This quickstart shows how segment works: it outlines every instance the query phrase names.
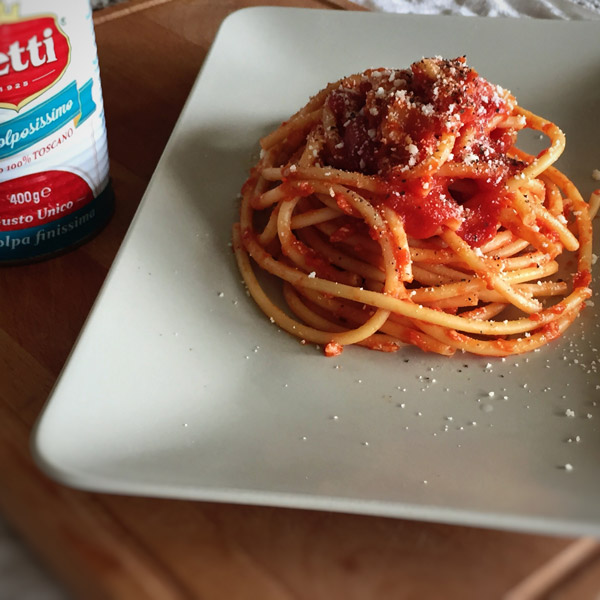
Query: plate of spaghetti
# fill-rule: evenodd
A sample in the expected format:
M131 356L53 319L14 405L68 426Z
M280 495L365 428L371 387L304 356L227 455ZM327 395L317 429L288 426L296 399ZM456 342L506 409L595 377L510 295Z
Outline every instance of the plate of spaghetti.
M390 352L408 344L445 356L460 350L479 355L504 356L535 350L563 334L591 297L592 218L598 208L600 192L591 195L592 212L571 180L553 166L565 147L565 136L557 125L521 107L511 93L483 79L460 59L424 58L405 69L376 68L344 78L325 87L287 121L261 140L261 158L243 188L240 221L234 228L234 244L241 273L255 301L276 325L305 341L322 344L326 355L337 356L345 345L355 344ZM251 269L250 255L260 268L281 279L288 307L297 319L289 317L267 297ZM548 139L548 146L534 156L517 148L518 133L527 127ZM575 253L574 270L566 279L554 280L562 253ZM509 308L523 316L506 318Z
M75 487L112 492L340 511L564 534L600 534L600 379L596 221L600 130L600 52L597 23L499 19L435 17L260 7L236 12L225 21L200 73L99 298L36 428L33 446L38 463L50 476Z

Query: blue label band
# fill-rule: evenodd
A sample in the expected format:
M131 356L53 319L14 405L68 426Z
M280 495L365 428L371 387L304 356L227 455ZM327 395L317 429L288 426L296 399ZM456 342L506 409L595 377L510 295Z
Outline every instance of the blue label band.
M80 115L77 123L77 127L83 123L89 117L93 114L96 109L96 105L93 100L92 92L93 88L93 82L90 78L78 91L80 107Z
M57 94L30 111L0 125L0 159L19 153L60 129L69 121L77 119L77 127L83 122L95 111L96 107L92 97L92 88L93 82L91 78L78 90L75 80Z

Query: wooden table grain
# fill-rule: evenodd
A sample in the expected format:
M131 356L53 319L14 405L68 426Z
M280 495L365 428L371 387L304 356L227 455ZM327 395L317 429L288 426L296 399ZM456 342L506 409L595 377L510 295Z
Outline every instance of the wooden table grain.
M600 559L595 545L588 541L383 518L274 508L93 494L70 489L48 480L31 461L29 446L30 431L75 341L127 229L219 25L228 13L245 6L269 4L338 10L357 8L345 0L309 0L270 2L243 0L135 0L97 13L96 28L109 139L112 178L117 199L116 213L106 229L84 246L55 259L41 263L0 269L0 510L76 597L88 599L237 599L286 600L469 598L503 598L512 589L514 598L597 598L600 594Z

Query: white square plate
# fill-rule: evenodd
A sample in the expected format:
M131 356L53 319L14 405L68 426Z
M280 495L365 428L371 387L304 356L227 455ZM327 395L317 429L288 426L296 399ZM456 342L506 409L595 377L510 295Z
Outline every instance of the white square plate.
M294 112L328 82L372 66L404 67L426 55L453 57L464 54L481 75L511 90L524 106L559 123L568 136L566 152L560 164L587 197L595 185L590 173L600 166L600 28L597 23L411 16L256 7L233 14L223 24L86 327L43 413L33 439L34 453L43 470L61 482L90 490L334 510L567 534L600 534L600 400L598 368L600 341L597 308L589 307L564 338L537 353L503 361L460 355L447 359L410 349L390 355L352 347L330 360L313 346L303 346L271 325L245 293L229 246L231 226L237 216L237 195L256 154L258 138Z

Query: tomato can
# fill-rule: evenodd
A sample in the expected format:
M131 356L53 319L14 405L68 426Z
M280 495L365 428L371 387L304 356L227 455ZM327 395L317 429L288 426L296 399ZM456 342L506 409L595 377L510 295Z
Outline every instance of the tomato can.
M48 257L84 241L104 226L112 214L114 202L109 179L109 166L103 104L91 8L88 0L0 0L0 265Z

